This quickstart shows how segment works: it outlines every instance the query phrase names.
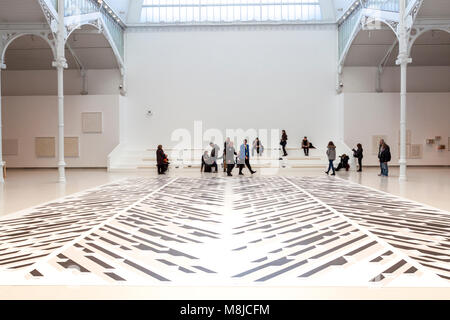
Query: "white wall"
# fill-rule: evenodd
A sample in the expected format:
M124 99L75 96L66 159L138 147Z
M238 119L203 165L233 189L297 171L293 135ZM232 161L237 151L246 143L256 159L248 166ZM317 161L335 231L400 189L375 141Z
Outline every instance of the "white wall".
M378 165L377 155L372 155L372 135L387 135L387 143L391 146L392 160L391 164L398 164L398 146L400 111L400 95L396 93L343 93L344 105L344 133L346 145L353 146L361 142L365 151L363 165ZM448 141L450 134L450 93L409 93L407 97L407 127L411 132L411 144L423 144L423 159L408 159L408 165L450 165L450 155ZM432 138L436 136L442 136L441 144L446 144L446 150L440 151L436 150L436 145L431 146L424 143L427 138Z
M288 130L290 146L299 145L302 135L307 135L315 145L324 144L337 134L337 97L335 91L337 56L337 36L335 25L318 26L291 26L277 27L260 26L240 27L191 27L159 28L143 30L129 29L126 40L127 96L127 112L125 140L130 144L154 147L160 143L170 147L176 144L169 139L173 130L179 128L188 128L192 133L194 120L202 120L204 130L211 128L226 129L275 128ZM145 115L149 108L155 113L151 118Z
M16 71L7 69L2 71L2 96L16 96L57 95L57 75L56 70L36 70ZM110 95L115 94L119 94L120 75L117 69L109 70L88 70L87 74L88 84L88 93L94 95L105 94ZM64 89L65 95L79 95L82 90L82 79L79 71L75 70L64 70Z
M65 136L78 136L80 144L80 158L66 158L67 167L106 167L107 156L119 142L119 95L88 95L86 96L65 96ZM52 158L37 158L35 154L35 137L55 137L57 146L58 127L57 96L7 96L2 98L3 139L19 139L19 151L17 156L3 156L7 163L7 167L56 167L58 157ZM90 112L103 112L103 133L82 133L81 112Z
M408 92L450 92L450 66L415 67L409 66L407 70L407 88ZM377 67L344 67L343 74L344 92L375 92L376 88L376 79ZM381 81L381 87L384 92L400 92L400 67L387 67L382 74Z

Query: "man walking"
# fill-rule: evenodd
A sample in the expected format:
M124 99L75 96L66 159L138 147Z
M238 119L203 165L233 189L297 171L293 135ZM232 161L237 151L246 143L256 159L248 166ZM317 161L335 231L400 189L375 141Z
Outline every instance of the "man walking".
M249 150L249 146L247 142L247 139L244 139L243 143L240 147L239 158L239 175L243 175L242 170L245 164L251 173L252 174L253 174L257 171L253 171L250 164L249 159L250 154Z

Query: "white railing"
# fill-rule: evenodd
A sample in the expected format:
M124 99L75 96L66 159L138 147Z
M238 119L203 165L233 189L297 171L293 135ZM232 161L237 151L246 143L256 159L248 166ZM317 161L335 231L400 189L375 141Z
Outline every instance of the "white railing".
M105 26L109 33L122 59L124 58L124 30L117 22L107 11L107 9L102 6L100 10L101 15Z
M364 0L364 7L369 9L373 9L385 11L395 12L399 12L399 0ZM415 0L406 0L406 6L408 6L410 2Z
M64 5L65 17L84 15L99 12L101 16L104 26L107 30L109 35L117 50L123 62L124 48L124 29L118 20L118 18L110 8L108 8L103 0L100 4L98 0L64 0ZM58 5L58 0L50 0L56 12L57 11Z
M338 30L338 35L339 57L340 61L346 48L353 37L353 35L357 28L357 25L361 22L362 6L358 5L352 13L339 25Z
M65 14L64 14L66 17L71 16L87 14L97 12L99 11L99 5L97 2L89 0L65 0L64 2L64 6Z
M58 0L50 0L55 10L56 11L57 11L58 5Z

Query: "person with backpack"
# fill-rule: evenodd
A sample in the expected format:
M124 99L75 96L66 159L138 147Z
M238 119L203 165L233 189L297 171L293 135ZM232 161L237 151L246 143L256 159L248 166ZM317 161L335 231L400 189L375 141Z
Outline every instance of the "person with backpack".
M392 160L391 159L390 147L385 143L384 138L380 140L378 157L380 162L380 167L381 171L379 175L377 176L388 176L388 162Z

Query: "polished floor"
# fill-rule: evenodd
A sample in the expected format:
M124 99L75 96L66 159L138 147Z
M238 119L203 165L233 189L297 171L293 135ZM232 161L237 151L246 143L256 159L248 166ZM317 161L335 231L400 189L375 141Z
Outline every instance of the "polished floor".
M49 298L61 296L72 298L85 297L97 292L105 298L163 298L171 289L176 289L176 298L186 298L186 287L195 288L197 298L208 297L223 298L234 297L233 286L248 294L247 298L317 298L318 293L321 298L388 298L394 291L406 298L449 298L450 281L449 256L450 215L448 211L449 169L411 169L409 182L399 183L395 176L387 178L379 178L373 168L361 173L343 172L336 177L327 176L316 169L302 170L282 170L276 173L261 171L256 176L227 178L219 174L202 174L193 170L172 171L168 176L155 178L153 173L135 174L114 174L99 170L68 170L68 181L64 187L55 182L56 170L11 170L2 191L2 216L0 226L0 285L14 294L7 297ZM424 199L421 189L438 195ZM440 178L444 183L435 185Z
M33 206L107 183L128 177L152 177L157 176L156 171L144 171L136 173L111 173L103 169L66 169L67 184L58 184L58 171L53 169L8 169L7 179L4 185L0 186L0 216L15 212ZM422 168L414 167L408 169L408 182L398 182L398 168L390 168L390 177L384 178L377 176L379 168L366 168L363 173L339 171L336 175L341 178L412 200L427 204L450 212L450 167L444 168L432 167ZM316 168L306 169L268 169L257 172L256 176L324 176L323 170ZM167 176L174 177L206 177L215 176L215 174L200 173L198 169L183 169L181 170L172 170Z

